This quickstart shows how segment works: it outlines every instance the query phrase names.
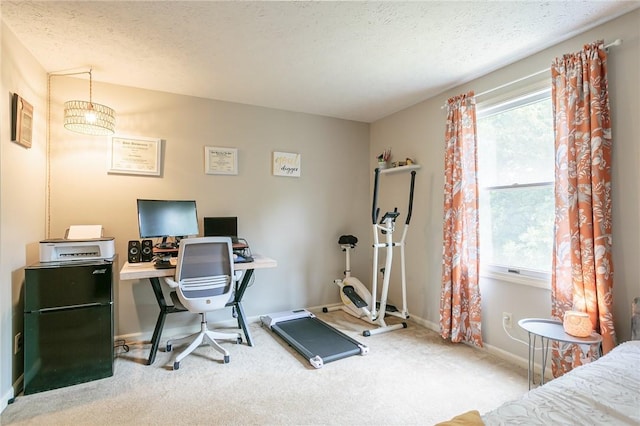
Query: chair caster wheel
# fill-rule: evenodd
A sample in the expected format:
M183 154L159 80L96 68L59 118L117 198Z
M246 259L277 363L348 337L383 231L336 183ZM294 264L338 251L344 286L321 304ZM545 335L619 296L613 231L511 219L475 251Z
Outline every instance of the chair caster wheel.
M242 344L243 340L242 337L238 337L236 341L237 344Z
M224 362L225 364L230 362L230 357L227 355L225 355L224 358Z
M322 309L323 314L324 313L328 313L328 308L324 307Z
M369 332L371 331L367 330L362 332L363 336L368 337L372 334Z
M179 369L180 363L181 362L174 362L173 369L174 371Z
M172 345L168 343L167 342L166 348L166 352L171 352L172 350Z

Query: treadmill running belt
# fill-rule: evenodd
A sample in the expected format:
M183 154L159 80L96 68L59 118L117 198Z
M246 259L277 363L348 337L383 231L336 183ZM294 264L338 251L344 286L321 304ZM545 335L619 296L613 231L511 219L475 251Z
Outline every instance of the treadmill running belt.
M303 355L309 359L319 356L325 362L329 362L337 360L362 353L362 345L345 334L314 317L307 317L280 322L272 326L272 330Z

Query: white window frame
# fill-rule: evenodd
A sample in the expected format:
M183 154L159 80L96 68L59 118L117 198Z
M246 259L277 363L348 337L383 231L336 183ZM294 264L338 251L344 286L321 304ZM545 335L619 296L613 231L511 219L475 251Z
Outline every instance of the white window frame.
M477 104L477 120L491 115L517 108L551 97L551 87L548 82L542 82L523 88L518 91L499 96ZM516 284L525 285L546 289L551 289L551 272L542 271L524 268L516 268L505 265L483 263L481 259L480 270L480 276ZM528 186L540 187L555 184L552 182L541 182L530 184L518 184L487 187L480 187L480 191L495 189L522 188Z

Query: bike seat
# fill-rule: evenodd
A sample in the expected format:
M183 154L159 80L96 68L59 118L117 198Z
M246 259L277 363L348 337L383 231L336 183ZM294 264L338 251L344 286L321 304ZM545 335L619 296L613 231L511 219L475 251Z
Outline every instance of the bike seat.
M358 241L357 237L356 237L352 235L341 235L339 239L338 244L342 245L346 245L346 244L354 246L356 245Z

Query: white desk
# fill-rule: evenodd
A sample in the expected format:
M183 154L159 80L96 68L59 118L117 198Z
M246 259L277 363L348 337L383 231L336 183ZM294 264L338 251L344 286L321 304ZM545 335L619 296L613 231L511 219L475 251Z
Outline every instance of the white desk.
M602 336L594 332L589 337L578 337L567 334L564 330L562 322L550 319L530 318L519 320L518 325L528 332L529 340L528 374L529 390L533 382L534 364L536 345L536 337L540 337L542 354L541 379L541 385L544 384L545 373L548 354L549 342L552 341L570 343L579 345L585 356L592 345L600 344L602 340Z
M159 345L162 331L167 314L186 311L173 305L167 305L162 290L159 278L171 276L175 275L175 268L156 269L151 262L137 263L132 263L126 262L121 269L120 274L120 280L126 280L149 279L160 310L152 338L152 346L147 364L150 365L154 362ZM247 344L253 346L249 330L246 321L242 304L242 299L255 269L272 268L277 267L277 262L273 259L268 258L260 255L253 255L254 261L247 263L234 263L234 269L245 271L239 285L236 281L236 286L234 300L228 303L227 306L232 306L237 314L238 326L243 330Z

